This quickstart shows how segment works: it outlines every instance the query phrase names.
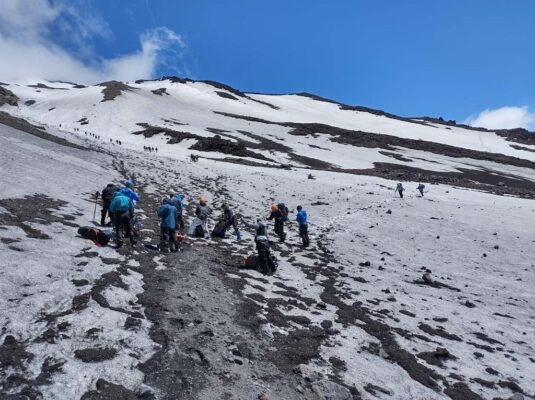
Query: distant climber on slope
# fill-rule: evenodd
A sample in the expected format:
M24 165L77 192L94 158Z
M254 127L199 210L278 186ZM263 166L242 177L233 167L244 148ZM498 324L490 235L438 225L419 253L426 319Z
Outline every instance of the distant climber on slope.
M287 207L282 203L277 204L272 204L271 209L271 215L266 219L270 220L274 219L274 228L275 232L278 236L280 242L284 242L286 238L286 235L284 231L284 222L288 220L288 214L289 212Z
M261 272L265 274L274 273L277 269L277 263L275 259L271 254L270 249L270 245L268 240L267 227L259 217L255 224L251 224L244 221L244 224L248 227L255 230L255 239L256 247L258 255L258 266Z
M299 226L299 234L302 239L303 245L305 248L309 246L310 245L310 241L308 235L308 217L307 212L303 209L301 205L298 205L297 208L296 220Z
M115 193L114 197L110 205L109 210L113 213L115 226L117 247L121 247L123 243L121 239L123 229L126 237L130 239L132 245L135 245L135 240L132 233L131 221L134 215L134 205L131 199L121 191Z
M102 191L102 202L103 200L101 215L101 226L105 226L106 215L109 215L110 219L108 226L113 226L113 213L109 209L111 203L113 199L115 194L119 189L115 184L109 183Z
M417 189L420 193L421 197L425 196L424 195L425 184L424 186L421 182L417 187Z
M172 198L163 198L162 204L158 210L158 216L160 220L161 236L161 242L159 247L161 251L168 250L175 253L178 249L176 238L176 232L177 224L176 226L177 216L176 218L177 210Z
M401 199L402 197L403 199L403 191L405 191L404 187L403 187L402 183L398 183L395 190L397 194L398 193Z
M125 182L125 186L121 191L123 194L132 200L132 202L139 202L140 198L138 194L131 188L135 188L135 184L132 180L128 180L126 181Z

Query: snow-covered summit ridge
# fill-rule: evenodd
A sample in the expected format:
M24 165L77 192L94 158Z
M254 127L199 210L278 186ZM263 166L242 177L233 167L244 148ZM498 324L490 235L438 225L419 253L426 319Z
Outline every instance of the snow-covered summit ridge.
M495 131L461 125L435 118L406 118L364 107L346 105L306 93L274 95L245 93L218 82L165 77L158 80L140 80L132 82L105 82L91 87L63 82L29 82L14 84L3 83L0 87L0 110L51 130L98 139L105 143L120 143L123 147L140 151L155 147L161 155L182 159L192 154L220 160L273 167L290 166L382 176L402 180L419 180L468 186L475 182L487 191L486 185L500 186L503 193L522 195L533 190L535 159L535 135L522 129Z

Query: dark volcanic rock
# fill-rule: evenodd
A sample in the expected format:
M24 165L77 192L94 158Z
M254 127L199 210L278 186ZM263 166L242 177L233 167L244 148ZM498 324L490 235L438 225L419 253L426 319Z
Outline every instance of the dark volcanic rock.
M88 149L84 147L76 145L64 139L50 134L45 131L43 127L36 126L29 123L23 119L12 116L4 111L0 111L0 123L22 131L40 138L46 140L65 146L81 150L87 151Z
M17 106L19 98L12 92L4 87L0 86L0 106L7 104L13 106Z
M436 328L434 328L424 323L420 323L418 327L423 331L433 336L437 336L450 340L458 341L462 341L462 340L459 336L446 332L442 327Z
M171 138L166 143L171 144L179 143L184 139L195 139L197 142L189 149L206 152L214 152L232 155L239 157L248 157L267 161L271 161L261 154L252 151L247 148L248 142L238 140L234 141L223 139L219 134L212 137L204 137L188 132L178 131L163 127L152 126L144 123L138 123L144 130L133 132L134 135L142 135L146 137L152 137L158 134L163 134Z
M87 392L82 396L80 400L111 400L109 399L118 400L140 400L145 397L140 396L128 389L121 385L115 384L107 381L103 379L98 379L96 383L96 390L92 390Z
M98 84L97 86L101 86L105 88L101 91L104 95L102 102L109 101L115 100L114 99L122 94L122 92L135 90L134 88L127 85L121 82L115 81L109 81Z
M233 100L239 100L238 98L234 96L229 93L222 91L215 91L216 94L223 98Z
M113 359L117 354L117 350L112 348L88 348L84 349L75 350L74 354L76 358L88 363L97 362Z
M15 337L11 335L7 335L4 339L4 343L0 347L0 366L2 369L10 367L16 367L21 368L25 362L32 360L34 356L30 353L26 351L24 345L17 341Z
M161 96L165 94L165 95L169 95L169 94L166 90L166 88L160 88L156 89L151 91L151 92L156 95L160 95Z
M461 382L457 382L451 386L447 387L444 391L445 394L449 396L453 400L485 400L477 394L471 391L465 383Z

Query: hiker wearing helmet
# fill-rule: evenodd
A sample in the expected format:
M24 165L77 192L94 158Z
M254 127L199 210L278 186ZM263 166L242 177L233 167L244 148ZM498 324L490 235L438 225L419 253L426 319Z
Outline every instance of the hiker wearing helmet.
M169 249L169 251L176 252L178 248L176 240L176 216L177 210L173 200L174 199L164 198L160 207L158 211L158 216L160 220L161 236L160 250Z
M109 226L113 226L113 213L109 209L111 203L113 199L115 194L119 189L115 184L109 183L102 191L102 198L103 204L102 202L101 221L101 226L105 226L105 220L108 213L110 218Z
M199 204L198 204L196 209L195 214L200 221L201 221L204 232L206 235L208 232L208 228L207 224L208 218L212 213L212 209L208 206L206 201L204 197L200 197L199 200Z
M138 194L131 188L135 188L135 184L132 180L128 180L126 181L125 182L125 186L121 191L125 196L129 197L132 201L133 202L139 202L140 198Z
M268 239L267 228L264 222L258 217L256 224L251 224L244 221L244 224L248 227L255 230L255 242L258 255L258 266L261 272L265 274L272 273L276 271L277 267L277 263L275 259L271 254L270 249L270 245Z
M398 194L399 193L400 198L403 198L403 191L406 189L404 189L402 184L400 183L398 183L395 190Z
M301 205L297 205L297 211L296 219L298 223L299 227L299 234L302 239L303 245L303 247L307 247L310 245L310 241L308 235L308 217L307 212L303 209Z
M274 228L275 232L278 236L280 242L284 242L286 238L286 234L284 232L284 223L287 219L288 213L288 208L282 203L279 204L272 204L271 209L271 215L266 219L270 220L274 219Z
M116 192L110 205L109 209L114 215L114 219L116 234L116 242L118 247L121 247L123 243L121 237L123 229L126 237L130 239L133 246L135 244L135 240L132 234L131 220L134 215L134 205L131 199L121 191Z

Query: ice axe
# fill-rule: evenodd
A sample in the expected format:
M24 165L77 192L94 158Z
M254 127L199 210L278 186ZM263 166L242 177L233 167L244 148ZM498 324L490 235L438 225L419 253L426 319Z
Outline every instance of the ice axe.
M97 191L95 194L95 203L93 217L93 221L95 222L96 211L97 205L97 201L100 195L100 192Z

